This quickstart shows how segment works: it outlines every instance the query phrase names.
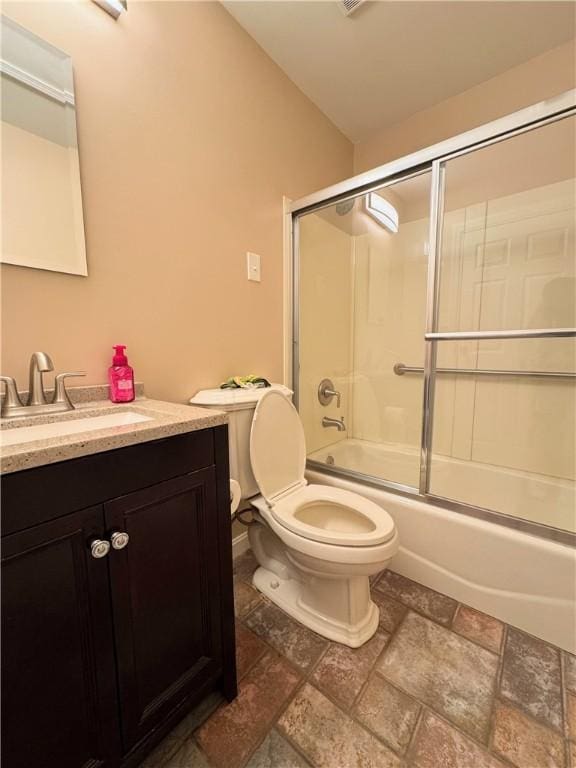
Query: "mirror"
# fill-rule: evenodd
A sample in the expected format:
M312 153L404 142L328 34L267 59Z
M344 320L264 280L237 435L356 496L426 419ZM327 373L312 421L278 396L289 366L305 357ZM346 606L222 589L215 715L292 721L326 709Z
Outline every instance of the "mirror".
M86 276L87 268L78 153L72 62L69 56L4 16L2 22L0 71L1 77L2 134L1 138L2 158L1 171L2 193L2 237L0 261L10 264Z

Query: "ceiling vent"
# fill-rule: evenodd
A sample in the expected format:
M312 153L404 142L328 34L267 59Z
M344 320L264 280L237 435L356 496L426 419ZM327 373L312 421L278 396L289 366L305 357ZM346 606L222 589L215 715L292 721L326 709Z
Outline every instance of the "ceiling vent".
M339 5L341 9L346 16L352 15L366 0L339 0Z

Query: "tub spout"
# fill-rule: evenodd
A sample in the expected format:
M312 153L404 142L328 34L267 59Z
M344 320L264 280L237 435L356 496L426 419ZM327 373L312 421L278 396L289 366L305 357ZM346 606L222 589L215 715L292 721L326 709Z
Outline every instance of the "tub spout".
M323 417L322 422L322 426L325 428L335 427L339 432L346 431L346 427L344 421L344 417L341 417L341 419L336 419L328 417Z

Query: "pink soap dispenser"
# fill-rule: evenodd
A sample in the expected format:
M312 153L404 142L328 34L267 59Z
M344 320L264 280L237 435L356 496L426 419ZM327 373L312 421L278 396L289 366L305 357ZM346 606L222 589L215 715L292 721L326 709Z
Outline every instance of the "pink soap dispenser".
M133 401L135 397L134 374L132 367L128 364L128 360L125 354L126 345L114 345L115 353L113 357L112 364L108 370L109 390L109 396L111 401L117 403L124 403Z

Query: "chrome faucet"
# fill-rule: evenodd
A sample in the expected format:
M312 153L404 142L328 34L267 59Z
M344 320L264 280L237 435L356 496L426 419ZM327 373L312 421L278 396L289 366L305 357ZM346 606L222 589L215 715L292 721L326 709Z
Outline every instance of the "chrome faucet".
M5 386L5 393L2 403L0 415L6 418L22 417L50 413L55 413L73 410L74 406L69 397L65 385L65 379L69 377L85 376L85 372L74 372L58 374L55 378L54 393L49 403L45 392L42 373L54 370L54 366L49 355L43 352L36 352L31 355L29 373L29 390L26 404L23 403L18 392L16 381L13 377L5 376L0 376L0 380Z
M30 358L29 371L29 386L27 407L35 406L46 405L47 401L43 384L43 378L42 373L54 370L53 362L48 354L43 352L34 352Z
M323 417L322 422L322 426L325 428L335 427L339 431L346 431L346 427L344 422L344 418L342 415L341 419L337 419L328 417Z

